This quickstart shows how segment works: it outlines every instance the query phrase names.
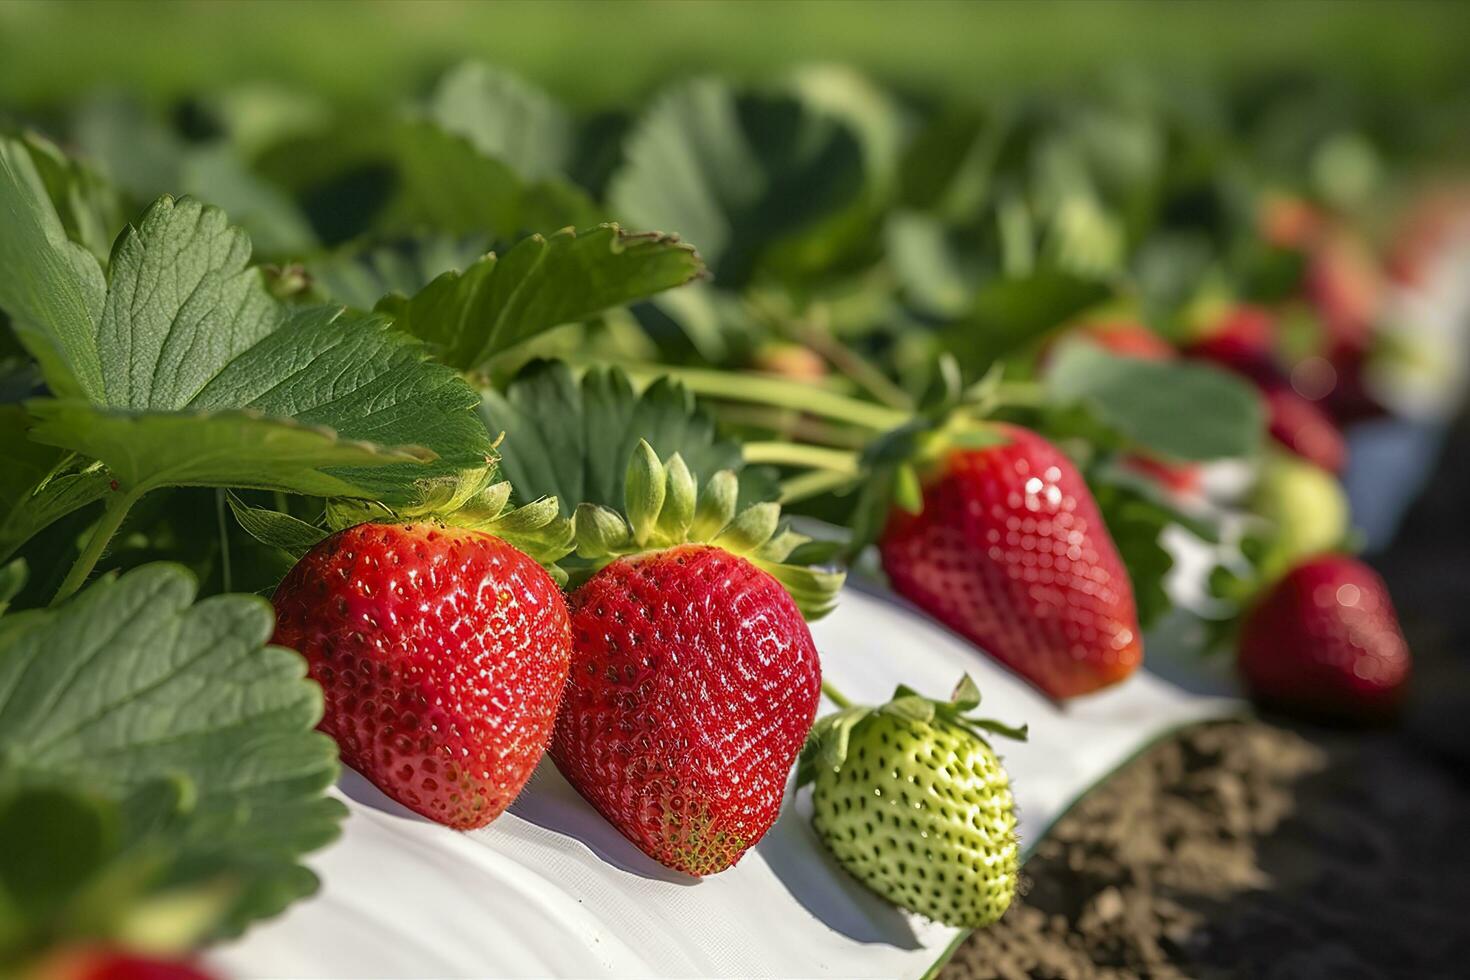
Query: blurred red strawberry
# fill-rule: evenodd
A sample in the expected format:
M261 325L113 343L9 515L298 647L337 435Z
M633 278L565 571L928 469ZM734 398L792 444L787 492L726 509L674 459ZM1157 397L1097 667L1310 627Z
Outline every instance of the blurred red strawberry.
M1187 495L1197 494L1200 490L1202 483L1201 467L1196 464L1171 462L1139 454L1131 454L1123 458L1122 464L1125 468L1151 479L1172 492Z
M1444 246L1446 237L1457 228L1470 228L1470 185L1450 185L1432 188L1421 195L1407 210L1398 223L1389 252L1387 267L1390 276L1399 283L1409 286L1423 285L1427 266Z
M1130 320L1102 321L1084 324L1071 333L1094 343L1113 354L1147 360L1170 360L1178 355L1171 344L1156 332L1141 324Z
M1270 435L1280 444L1302 458L1334 474L1341 473L1346 463L1347 448L1344 438L1332 419L1321 407L1300 395L1286 383L1273 383L1262 387L1267 404Z
M1321 235L1327 224L1326 215L1314 204L1298 196L1285 194L1273 194L1266 197L1261 206L1259 218L1260 234L1265 241L1274 247L1301 250L1307 247Z
M1371 721L1393 715L1402 702L1411 668L1410 653L1384 582L1366 564L1348 556L1330 555L1303 562L1281 579L1246 616L1239 639L1239 668L1253 695L1262 701L1312 716L1351 721Z
M190 960L149 956L106 947L89 947L77 949L67 949L48 956L23 976L27 980L213 980L210 974L206 973Z
M1325 334L1324 354L1335 361L1346 354L1360 354L1368 349L1384 295L1382 273L1373 253L1360 238L1345 232L1337 232L1326 237L1311 251L1303 284L1304 296L1320 318Z
M1189 357L1206 360L1260 382L1278 376L1279 371L1274 360L1278 330L1275 315L1264 307L1247 304L1235 304L1184 349Z

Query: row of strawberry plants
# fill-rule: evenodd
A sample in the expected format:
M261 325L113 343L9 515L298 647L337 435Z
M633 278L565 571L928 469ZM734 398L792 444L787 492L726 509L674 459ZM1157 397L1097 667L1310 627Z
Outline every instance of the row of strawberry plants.
M1409 658L1380 581L1350 557L1335 422L1367 411L1377 306L1352 228L1322 208L1241 189L1244 155L1173 106L1018 101L997 120L973 111L922 113L849 76L802 75L786 90L741 93L710 79L676 85L635 120L582 126L542 93L478 65L455 70L415 110L251 131L221 110L222 137L190 141L126 107L88 107L76 124L77 160L33 132L0 145L0 303L9 324L6 514L0 533L13 612L0 621L0 821L29 847L7 851L0 951L17 964L77 942L182 950L237 931L316 887L299 858L333 837L343 809L325 795L340 756L403 804L452 827L482 826L505 810L545 750L589 802L653 858L694 875L727 869L772 825L802 744L798 784L813 784L817 832L844 867L894 902L952 924L985 925L1004 911L1016 884L1015 817L991 736L1024 733L971 716L979 695L967 680L943 703L901 687L886 706L856 707L828 684L837 712L819 718L820 663L803 619L831 611L845 567L876 548L891 586L1056 699L1123 681L1142 661L1144 629L1172 610L1165 529L1183 527L1229 556L1212 579L1219 635L1239 628L1244 677L1269 700L1350 718L1388 714L1402 694ZM1201 465L1222 459L1263 459L1251 497L1222 503ZM164 195L123 227L139 198L181 188L237 210L272 262L252 266L250 238L214 207ZM782 524L779 504L843 532L815 542ZM1119 126L1132 144L1098 143L1101 123ZM606 218L663 231L629 235Z

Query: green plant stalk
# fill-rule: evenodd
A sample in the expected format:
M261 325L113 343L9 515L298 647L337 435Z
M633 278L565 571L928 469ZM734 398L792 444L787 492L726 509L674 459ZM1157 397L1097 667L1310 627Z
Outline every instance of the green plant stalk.
M808 345L832 364L835 368L889 407L911 413L915 406L910 395L886 376L883 372L852 348L826 333L815 328L805 332L803 338Z
M726 423L770 430L782 439L798 439L803 442L843 449L863 449L871 439L871 434L866 430L845 426L790 410L754 405L725 404L720 407L720 419Z
M221 551L222 588L225 593L232 592L232 571L230 545L226 512L226 490L218 487L215 492L216 514L216 522Z
M624 370L635 379L648 382L663 375L681 383L696 394L712 398L792 409L878 431L886 431L902 425L911 419L911 413L840 395L821 388L780 379L706 369L656 366L624 366Z
M830 700L840 708L848 708L852 706L852 702L828 681L822 680L821 689L828 699Z
M793 477L781 482L779 502L784 505L798 502L852 485L857 482L859 476L836 471L814 470Z
M911 413L916 405L908 393L889 378L884 372L830 332L825 306L819 306L802 322L791 326L786 330L794 339L816 352L840 372L887 406ZM786 326L777 317L778 327Z
M1004 407L1033 408L1047 404L1049 396L1044 386L1038 382L1002 382L980 397L972 399L967 398L967 402L976 406L982 416Z
M742 453L745 463L758 465L763 464L793 466L836 472L852 477L858 476L860 470L858 453L852 451L781 441L752 441L743 444Z
M123 522L131 508L143 494L134 489L123 492L118 492L108 502L100 520L83 550L69 571L49 605L55 607L78 591L88 578Z

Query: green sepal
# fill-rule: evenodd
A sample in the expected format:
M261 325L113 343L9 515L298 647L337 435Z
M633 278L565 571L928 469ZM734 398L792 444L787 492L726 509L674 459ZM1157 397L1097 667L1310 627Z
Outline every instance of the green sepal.
M653 449L646 440L640 440L627 469L625 488L625 510L632 528L634 541L640 546L646 545L655 532L666 497L667 479L664 468Z
M694 543L707 543L751 561L782 584L807 619L812 621L832 611L846 574L787 562L793 551L810 539L781 525L779 505L773 502L757 503L738 511L738 481L733 471L722 470L712 474L702 493L697 493L691 473L677 452L664 464L646 440L638 444L628 467L625 494L626 517L603 505L580 503L572 518L572 543L582 563L573 571L574 581L581 582L619 557Z
M697 501L697 490L694 479L681 455L674 453L665 466L667 480L664 505L658 516L658 531L667 538L677 540L684 537L693 523Z
M227 501L234 516L242 529L253 538L261 543L278 549L298 560L329 535L329 531L295 517L290 514L265 508L257 508L243 502L232 492L227 492Z
M689 540L710 540L735 518L739 491L738 480L732 470L722 470L715 473L707 483L703 493L698 499L694 521L687 533Z
M920 415L878 437L863 450L859 465L865 476L851 523L852 532L845 553L850 561L879 537L892 509L896 507L911 514L921 514L923 506L923 473L954 450L972 450L1003 444L1009 440L1001 430L974 415L966 406L952 408L947 400L941 403L942 413Z
M763 547L777 531L780 518L780 506L774 502L761 502L753 505L740 512L715 538L711 543L737 554L751 554Z
M577 553L580 557L592 559L611 554L628 551L634 546L632 530L622 516L610 508L594 504L583 503L578 506L573 518Z
M331 533L363 523L403 523L425 521L482 531L500 537L541 563L561 583L566 577L555 563L572 552L575 545L573 522L560 516L558 500L547 496L517 508L510 505L512 489L508 481L493 482L493 467L481 471L465 472L443 480L423 481L417 486L416 503L394 508L381 502L351 498L330 498L326 502L322 528L281 512L251 507L230 495L229 504L241 528L261 543L280 549L298 558Z
M967 673L961 679L948 701L926 698L905 685L899 685L888 702L877 706L851 706L819 718L811 728L799 758L797 773L797 787L803 786L815 779L821 768L839 769L845 760L851 735L858 724L871 715L887 714L927 725L946 724L958 727L988 744L990 734L1025 742L1028 736L1028 726L1011 726L992 719L975 717L970 714L980 705L980 691Z
M916 468L911 464L906 462L898 466L894 472L892 495L894 505L911 514L917 515L923 511L922 486Z

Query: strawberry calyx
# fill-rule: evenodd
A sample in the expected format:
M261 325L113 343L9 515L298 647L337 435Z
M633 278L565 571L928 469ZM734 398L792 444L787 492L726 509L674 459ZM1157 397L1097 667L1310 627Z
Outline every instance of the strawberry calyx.
M495 481L493 470L480 470L439 481L427 481L419 485L416 503L395 508L376 501L341 498L327 500L324 520L330 532L368 522L385 523L405 523L429 521L448 526L461 527L492 534L524 552L557 575L556 562L573 551L573 522L561 516L557 497L544 497L519 507L511 506L512 485L505 480Z
M779 503L763 502L738 509L738 480L733 470L720 470L710 477L702 492L696 489L694 478L678 452L662 462L647 440L641 440L627 468L624 512L597 504L581 503L572 518L572 540L579 563L571 572L573 583L584 580L617 558L689 544L709 544L746 559L775 578L792 596L805 618L812 621L832 611L845 574L787 561L796 549L812 540L782 524Z
M494 479L494 466L417 484L414 502L404 505L391 505L378 501L347 498L327 498L321 518L312 524L286 512L252 507L231 493L227 500L240 526L260 543L282 550L298 559L331 534L364 523L405 524L419 522L473 529L499 537L541 564L560 583L565 583L566 573L556 564L574 550L572 522L561 516L557 497L544 497L520 507L511 507L512 484Z
M885 714L904 718L924 724L956 727L989 745L990 736L999 736L1025 742L1028 737L1028 725L1011 726L993 719L976 717L972 714L982 701L979 690L970 675L964 674L947 701L927 698L905 685L898 685L889 702L876 706L843 704L839 710L817 719L809 733L799 758L797 772L797 786L801 787L813 781L821 769L839 770L845 761L852 732L861 722L872 716Z

